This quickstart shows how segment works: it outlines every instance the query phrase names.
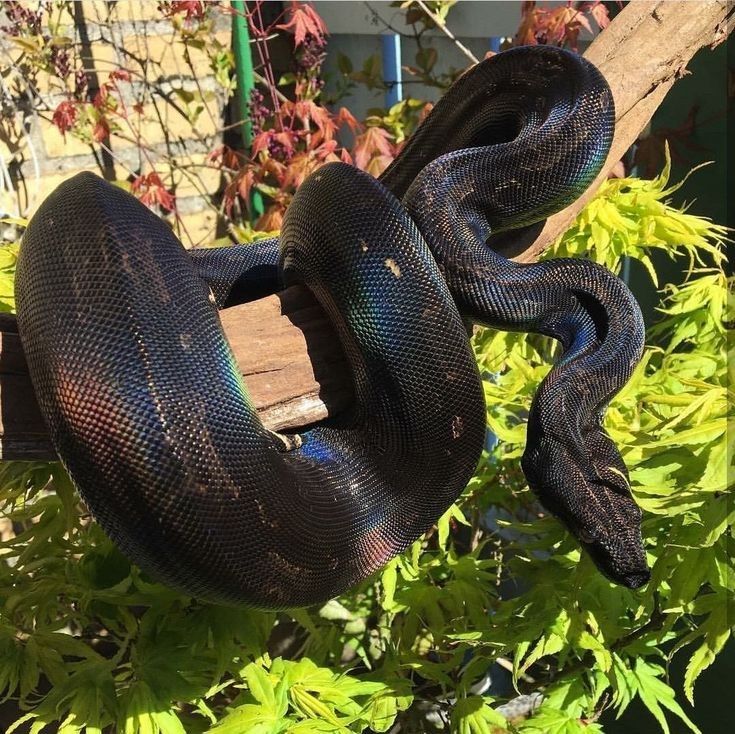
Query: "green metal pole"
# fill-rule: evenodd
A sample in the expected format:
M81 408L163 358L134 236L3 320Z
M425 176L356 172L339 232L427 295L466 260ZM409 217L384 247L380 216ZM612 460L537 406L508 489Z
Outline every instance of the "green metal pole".
M253 71L253 65L247 19L245 15L245 3L241 0L232 0L232 6L234 11L232 28L236 78L236 93L240 118L242 120L241 129L242 142L245 149L249 150L252 143L253 136L248 107L251 91L255 85ZM253 214L258 217L264 212L262 194L254 188L251 195L251 206Z

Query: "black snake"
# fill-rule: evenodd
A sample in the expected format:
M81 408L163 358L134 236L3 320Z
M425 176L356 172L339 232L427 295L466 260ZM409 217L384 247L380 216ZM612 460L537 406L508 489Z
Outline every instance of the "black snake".
M639 308L624 284L605 269L583 260L555 260L519 266L497 255L486 244L489 234L539 221L575 200L599 172L608 151L614 126L613 96L599 72L581 57L549 46L508 50L473 67L452 86L378 181L346 164L327 164L309 177L294 195L278 241L187 253L167 226L133 197L90 174L76 175L50 195L30 222L21 246L16 279L18 322L31 376L57 451L97 520L130 557L166 582L204 599L279 609L325 601L369 575L427 530L457 497L474 471L486 434L483 391L461 316L502 329L539 332L560 339L565 351L536 394L529 418L523 470L542 503L565 523L608 577L635 589L649 578L640 532L640 512L632 499L622 458L600 424L606 404L629 377L643 350L643 326ZM296 282L311 289L334 324L351 368L355 397L351 410L295 434L282 437L265 430L253 409L220 326L217 307L256 298Z

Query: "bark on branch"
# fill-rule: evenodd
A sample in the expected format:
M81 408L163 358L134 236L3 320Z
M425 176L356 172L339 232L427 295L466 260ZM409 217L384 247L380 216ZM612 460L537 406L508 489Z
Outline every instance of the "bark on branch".
M717 46L732 30L734 11L726 0L633 0L584 54L601 69L612 89L616 105L616 131L611 151L601 175L578 201L540 226L528 230L523 240L510 244L496 243L503 253L521 262L533 261L566 229L646 125L672 85L684 74L691 58L700 48ZM334 414L350 403L351 389L348 369L335 335L320 307L304 288L292 288L282 294L222 311L222 322L258 412L267 426L273 429L296 428ZM55 459L37 405L12 317L0 317L0 459Z
M611 169L620 160L642 132L676 80L688 74L686 67L696 52L703 48L714 48L727 38L735 21L735 8L725 0L633 0L595 40L584 54L604 75L612 90L616 109L616 129L609 156L600 174L582 196L570 206L545 221L544 226L530 229L525 238L514 242L511 248L503 248L503 253L520 262L532 262L566 230L607 177Z

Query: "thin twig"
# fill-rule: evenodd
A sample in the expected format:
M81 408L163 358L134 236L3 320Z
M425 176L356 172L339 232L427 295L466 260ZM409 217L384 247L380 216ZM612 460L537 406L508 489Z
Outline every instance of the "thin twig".
M277 89L278 88L273 87L272 91L276 94L275 95L280 102L285 103L291 101L284 94ZM270 82L256 71L253 71L253 76L258 83L268 86L270 86Z
M514 673L514 664L507 658L500 656L493 660L501 667L511 673ZM536 680L525 672L519 671L518 678L529 684L535 684Z
M430 10L430 9L423 0L416 0L416 3L423 11L437 26L446 36L452 40L459 50L474 64L478 64L479 61L470 50L459 41L449 29L441 18Z

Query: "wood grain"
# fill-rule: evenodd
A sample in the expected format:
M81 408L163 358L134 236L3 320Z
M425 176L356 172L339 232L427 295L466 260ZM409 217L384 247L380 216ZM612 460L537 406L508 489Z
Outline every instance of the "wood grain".
M246 383L251 398L264 424L272 430L300 427L334 414L349 404L352 394L350 375L338 338L324 312L306 288L292 287L278 295L223 310L220 315L224 330ZM54 459L55 455L37 404L17 330L14 317L0 313L0 459Z
M520 262L531 262L566 229L650 120L651 116L675 81L686 73L686 64L700 48L717 46L731 33L735 9L725 0L633 0L584 54L603 71L612 89L616 105L616 130L611 152L601 174L577 202L545 222L527 229L521 237L498 239L492 244L506 255ZM335 334L321 308L305 288L291 288L278 295L224 310L221 314L223 326L256 408L266 426L274 430L298 428L338 412L350 403L352 391L348 368ZM55 459L30 383L13 317L0 314L0 459Z

